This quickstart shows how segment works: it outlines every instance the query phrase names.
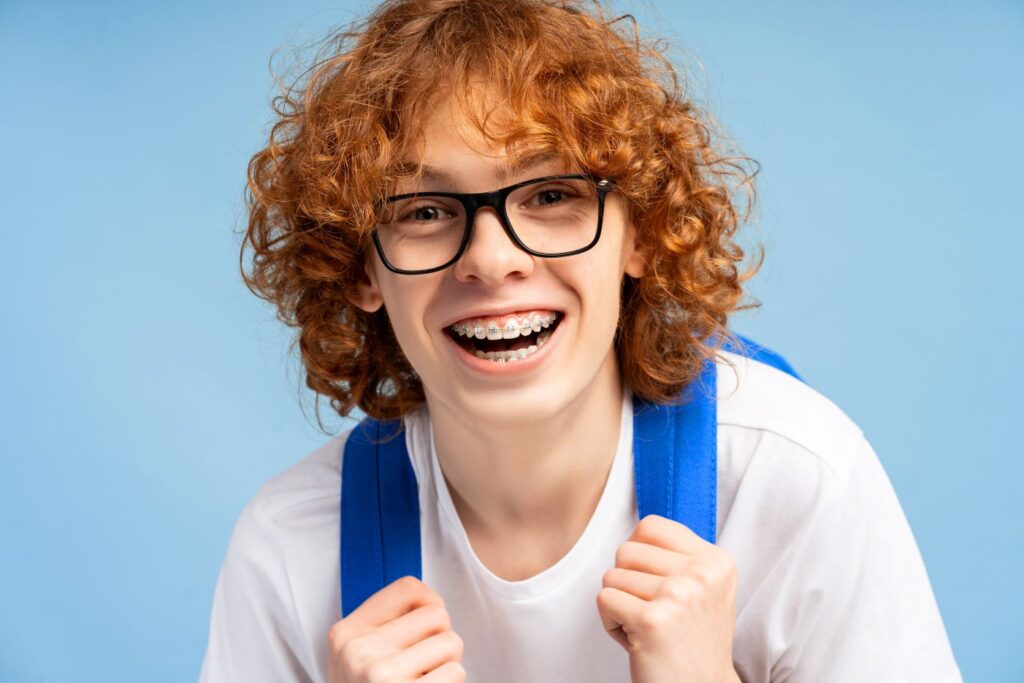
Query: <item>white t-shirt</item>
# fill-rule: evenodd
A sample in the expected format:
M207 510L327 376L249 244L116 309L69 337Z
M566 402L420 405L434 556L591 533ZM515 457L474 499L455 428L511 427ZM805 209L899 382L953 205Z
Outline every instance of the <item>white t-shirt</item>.
M886 474L860 429L835 405L809 386L770 366L723 351L718 360L718 544L732 555L739 569L733 661L743 682L950 682L962 681L916 543ZM638 524L632 455L632 399L625 391L618 447L605 488L589 523L572 549L554 565L525 580L508 582L491 573L474 554L441 474L425 404L407 418L407 444L419 487L424 582L440 593L464 646L463 663L469 683L630 682L628 655L603 629L595 604L604 572L614 566L615 552ZM340 618L339 555L340 464L346 435L339 435L263 485L238 518L215 589L208 642L200 683L326 682L328 628Z

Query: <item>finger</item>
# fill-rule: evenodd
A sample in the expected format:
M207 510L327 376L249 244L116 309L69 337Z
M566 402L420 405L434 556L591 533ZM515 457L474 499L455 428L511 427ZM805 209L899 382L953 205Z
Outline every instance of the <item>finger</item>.
M417 679L420 683L463 683L466 679L466 673L460 662L446 662L446 663Z
M700 553L706 546L713 546L683 524L655 514L649 514L641 520L628 540L633 541L647 543L673 551L690 554Z
M446 609L442 606L432 603L417 608L397 618L378 627L374 636L394 647L395 649L402 650L434 634L449 631L451 627L450 617Z
M349 615L345 620L352 632L356 634L372 629L391 621L423 605L434 604L444 605L443 601L437 593L417 578L410 576L400 578L374 593Z
M640 571L616 567L607 571L603 578L603 586L617 589L630 594L643 600L650 601L656 596L659 588L664 581L664 577Z
M641 542L627 541L616 550L615 567L634 570L665 577L684 575L695 560L690 556L660 547Z
M392 658L395 669L399 676L413 679L417 679L422 675L438 668L448 662L461 660L463 649L463 641L455 632L451 630L435 634L418 642L398 653Z
M603 625L606 631L621 644L628 645L628 633L634 630L633 625L637 623L637 616L647 602L618 588L606 587L599 591L597 598L598 611Z

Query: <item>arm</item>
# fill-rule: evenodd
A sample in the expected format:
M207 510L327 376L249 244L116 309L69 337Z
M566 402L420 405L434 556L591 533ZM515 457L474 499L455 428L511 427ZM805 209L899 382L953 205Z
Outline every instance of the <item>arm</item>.
M847 465L826 475L813 520L794 541L791 561L798 578L779 600L796 614L786 638L786 646L772 668L771 681L793 683L816 681L855 681L932 682L961 680L919 550L895 493L873 449L862 435L836 447L850 449L839 461Z
M263 512L256 501L251 501L239 514L215 588L207 648L199 679L200 683L265 683L311 682L312 678L297 657L297 632L294 626L296 622L282 556L275 540L272 522Z

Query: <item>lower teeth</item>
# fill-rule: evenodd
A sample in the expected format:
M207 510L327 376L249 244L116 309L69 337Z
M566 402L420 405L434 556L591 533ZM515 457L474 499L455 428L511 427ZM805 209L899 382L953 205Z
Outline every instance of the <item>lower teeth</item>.
M499 363L506 363L515 362L529 357L535 353L551 337L551 331L538 335L537 343L526 347L515 350L488 352L477 350L474 353L477 357Z

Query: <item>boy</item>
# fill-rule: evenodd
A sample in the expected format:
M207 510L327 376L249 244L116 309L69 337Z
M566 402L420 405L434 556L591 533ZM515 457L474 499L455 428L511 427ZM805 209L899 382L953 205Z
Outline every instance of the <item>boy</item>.
M416 482L421 517L423 576L393 580L340 620L339 505L347 432L264 485L238 519L216 590L202 681L617 681L960 681L917 546L885 474L859 428L829 400L787 373L721 347L751 273L737 271L744 253L732 239L742 221L735 190L753 179L740 162L718 153L706 115L683 97L671 66L654 50L624 36L598 5L530 0L415 0L378 6L361 29L340 35L300 87L285 93L270 143L250 162L249 285L296 327L309 386L344 416L357 407L375 419L400 419ZM634 409L638 402L677 404L710 358L716 373L717 493L714 544L678 522L654 514L639 518L633 478Z

